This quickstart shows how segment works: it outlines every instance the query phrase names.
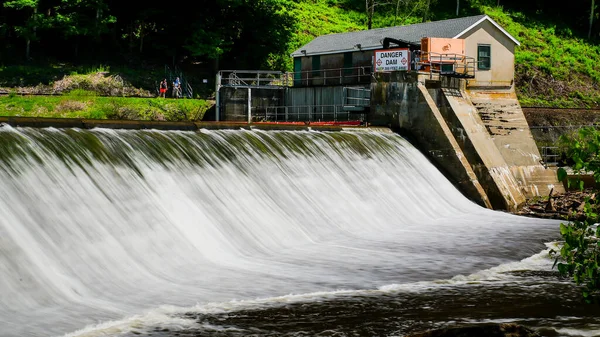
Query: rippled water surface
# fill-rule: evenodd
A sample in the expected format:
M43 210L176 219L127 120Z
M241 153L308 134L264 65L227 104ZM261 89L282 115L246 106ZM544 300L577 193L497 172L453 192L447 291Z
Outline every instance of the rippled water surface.
M96 130L16 129L5 126L0 129L0 336L400 336L412 331L450 325L514 320L536 328L545 335L595 335L600 323L596 309L581 306L576 288L552 273L545 245L557 239L557 221L518 217L481 208L463 197L417 150L397 135L373 132L295 132L225 131L177 132Z

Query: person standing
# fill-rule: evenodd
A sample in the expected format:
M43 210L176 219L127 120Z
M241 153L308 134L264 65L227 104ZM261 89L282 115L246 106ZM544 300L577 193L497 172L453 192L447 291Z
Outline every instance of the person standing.
M175 98L179 98L181 93L181 85L179 77L176 77L175 81L173 83L173 97Z
M168 85L166 79L163 79L160 84L159 91L159 97L166 98L166 94L168 87Z

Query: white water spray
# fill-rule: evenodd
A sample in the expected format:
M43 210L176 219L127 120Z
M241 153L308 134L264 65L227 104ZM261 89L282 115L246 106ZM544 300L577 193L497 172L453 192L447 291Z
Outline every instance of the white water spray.
M526 257L543 249L542 241L556 234L555 222L518 217L481 208L462 196L418 151L399 136L382 133L349 133L222 131L184 132L84 130L40 130L3 127L0 131L0 249L0 336L38 336L61 335L100 323L143 314L153 308L173 306L181 307L296 294L358 289L377 289L387 285L440 279L467 274Z

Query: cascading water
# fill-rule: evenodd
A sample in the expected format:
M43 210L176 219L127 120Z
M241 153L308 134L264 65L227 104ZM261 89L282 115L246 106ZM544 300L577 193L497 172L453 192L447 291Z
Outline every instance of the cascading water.
M151 335L189 329L217 329L214 322L203 325L198 315L213 315L251 308L268 308L291 302L321 303L327 297L364 298L379 292L397 292L406 287L416 288L461 281L463 276L538 254L547 242L557 238L557 222L519 217L482 208L463 197L417 150L396 134L373 132L216 131L182 132L12 128L4 125L0 133L0 336L82 336ZM286 334L300 333L292 328Z

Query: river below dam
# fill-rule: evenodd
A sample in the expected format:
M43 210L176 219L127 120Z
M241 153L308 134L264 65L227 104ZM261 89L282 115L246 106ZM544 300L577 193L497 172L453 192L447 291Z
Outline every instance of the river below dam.
M15 128L4 125L0 130L0 337L45 336L400 336L417 331L441 327L494 322L517 322L533 328L544 336L600 336L600 308L582 303L578 289L554 271L547 251L559 240L558 221L523 217L482 208L465 198L419 151L398 135L384 132L350 131L341 132L220 130L195 132Z

